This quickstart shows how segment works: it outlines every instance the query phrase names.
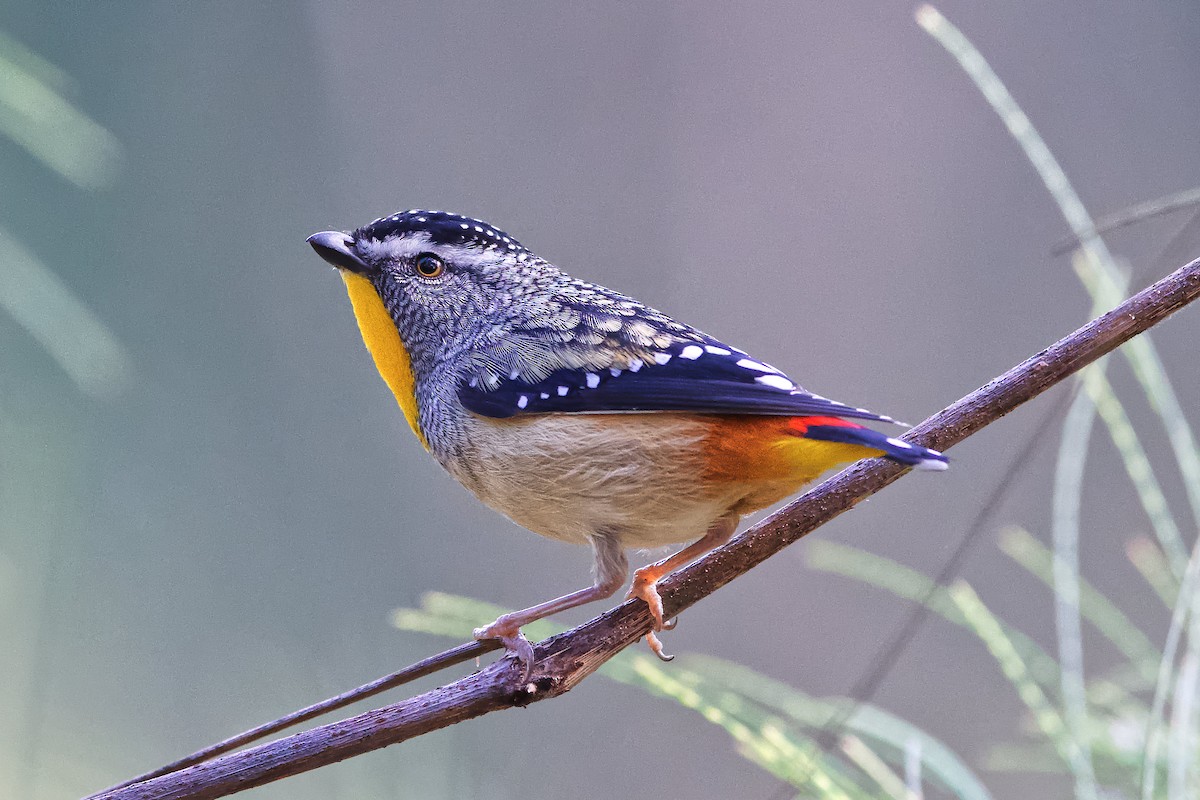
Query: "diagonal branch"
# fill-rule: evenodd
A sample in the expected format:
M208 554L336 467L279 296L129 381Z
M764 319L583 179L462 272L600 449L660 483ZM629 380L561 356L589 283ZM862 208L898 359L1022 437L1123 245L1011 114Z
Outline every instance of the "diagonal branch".
M650 616L643 602L628 601L577 628L538 643L532 679L523 686L511 659L504 659L451 684L384 707L96 796L98 800L201 800L220 797L390 745L487 713L555 697L570 690L615 654L644 635L650 626ZM1200 262L1199 258L923 422L907 434L905 439L944 451L1160 321L1200 296ZM665 579L660 586L667 616L679 613L901 476L906 468L880 459L862 461L816 487L730 543Z

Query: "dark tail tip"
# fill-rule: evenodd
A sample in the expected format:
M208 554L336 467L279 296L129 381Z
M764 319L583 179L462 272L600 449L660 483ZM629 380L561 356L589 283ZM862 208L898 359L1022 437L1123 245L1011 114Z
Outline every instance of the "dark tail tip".
M888 436L872 429L856 425L811 425L803 435L807 438L818 440L860 445L880 450L886 458L919 470L934 471L948 470L949 458L938 451Z

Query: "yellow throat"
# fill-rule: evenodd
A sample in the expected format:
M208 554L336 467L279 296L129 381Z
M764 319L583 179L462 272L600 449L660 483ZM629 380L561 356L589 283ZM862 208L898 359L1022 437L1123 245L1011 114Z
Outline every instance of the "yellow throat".
M415 393L415 381L410 358L392 318L369 279L343 268L340 272L344 282L365 344L380 374L394 395L409 425L425 449L430 448L419 426L417 401Z

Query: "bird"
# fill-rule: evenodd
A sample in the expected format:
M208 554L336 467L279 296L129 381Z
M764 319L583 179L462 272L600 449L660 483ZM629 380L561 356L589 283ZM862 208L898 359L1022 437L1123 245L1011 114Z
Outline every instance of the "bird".
M477 640L498 639L529 676L535 654L520 627L550 615L616 594L628 578L628 551L686 545L671 555L635 570L628 596L646 601L653 621L646 639L656 656L668 660L658 633L670 629L656 584L664 577L731 539L742 517L787 498L834 466L876 456L919 470L945 470L946 455L869 428L863 422L903 424L889 417L808 392L775 367L617 291L570 276L486 221L443 211L413 209L380 218L350 232L326 230L307 237L312 249L341 274L366 348L420 444L453 476L484 502L518 524L545 537L590 546L593 558L592 585L503 616L473 632Z

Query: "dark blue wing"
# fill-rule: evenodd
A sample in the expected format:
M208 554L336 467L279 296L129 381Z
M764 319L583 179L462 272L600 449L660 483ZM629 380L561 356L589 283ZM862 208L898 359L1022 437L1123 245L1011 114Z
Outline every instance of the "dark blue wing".
M505 418L520 414L676 411L698 413L800 416L834 416L896 423L894 419L805 392L778 370L714 340L695 342L679 341L643 359L635 358L622 362L625 367L558 369L533 382L516 372L500 378L493 387L474 377L459 388L459 399L468 410L487 417Z

